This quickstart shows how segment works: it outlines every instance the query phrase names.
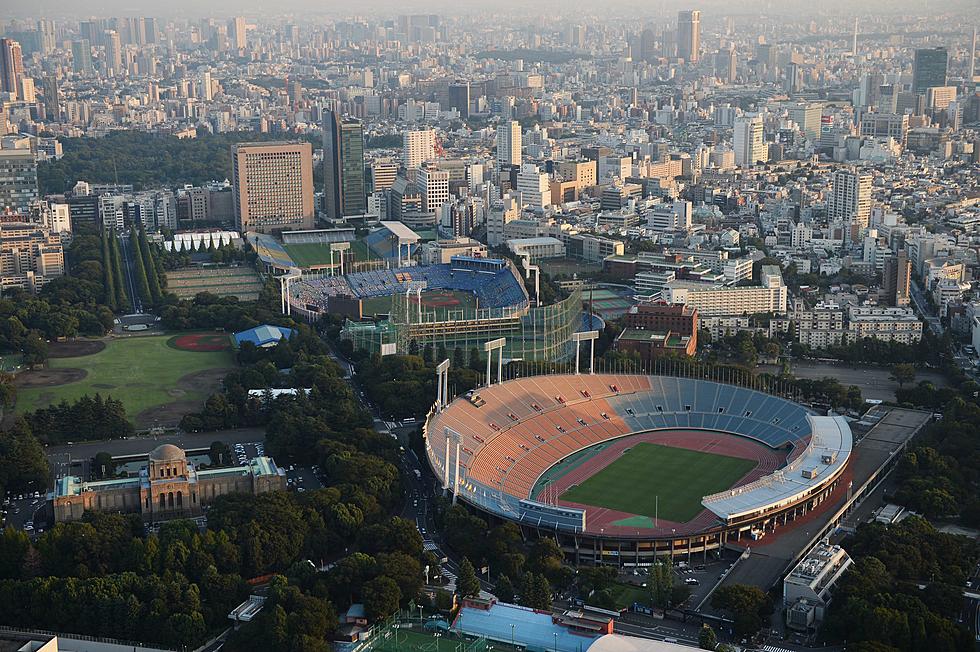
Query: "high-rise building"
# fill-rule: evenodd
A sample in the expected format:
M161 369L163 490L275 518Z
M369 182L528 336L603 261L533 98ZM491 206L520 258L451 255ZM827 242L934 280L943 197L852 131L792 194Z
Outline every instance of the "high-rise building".
M814 103L799 103L790 107L789 112L789 116L798 127L810 140L815 141L819 138L821 125L822 113L822 105Z
M44 77L43 84L44 107L47 121L58 122L62 119L60 107L59 94L59 85L57 77L53 73Z
M90 73L93 69L91 50L91 42L87 39L82 39L71 43L73 71L77 73Z
M325 110L323 121L324 201L325 212L328 219L337 219L347 216L365 214L367 209L364 158L363 124L359 120L339 115L336 111Z
M835 172L833 178L832 192L828 200L827 211L828 218L832 220L840 220L850 225L847 234L850 242L856 242L862 230L868 226L870 220L872 175L854 170L841 169Z
M699 59L700 47L700 11L696 10L678 12L677 45L678 57L695 64Z
M517 175L517 190L520 194L522 203L533 208L543 208L551 204L550 185L548 174L540 170L538 166L530 163L522 166L520 171Z
M398 171L398 165L396 161L389 159L379 159L373 161L370 166L371 172L371 184L372 192L381 192L391 188L395 181Z
M241 16L236 16L229 20L227 32L231 47L236 50L243 50L247 47L245 18Z
M761 161L767 160L767 152L763 137L764 133L762 117L756 114L739 116L735 118L733 145L736 165L745 167L754 165Z
M146 44L155 44L157 41L157 27L155 18L149 17L142 18L144 35Z
M927 88L947 86L948 52L945 47L936 47L934 48L924 48L916 49L914 53L912 90L916 93L925 93Z
M883 275L883 289L885 296L885 303L890 306L900 307L909 305L910 297L911 264L909 259L907 250L903 249L894 256L886 259Z
M54 50L57 44L55 22L45 19L41 19L36 22L39 41L40 51L42 55L48 55Z
M522 160L522 133L520 123L516 121L507 121L498 126L496 133L497 145L497 161L498 167L506 165L520 165Z
M431 167L422 166L418 171L416 183L421 194L421 210L425 212L434 213L438 216L442 208L449 200L449 172Z
M20 43L8 38L0 38L0 93L12 93L16 99L19 95L21 85L20 80L24 75L22 52Z
M121 40L118 32L114 30L107 30L105 34L105 65L106 75L111 77L122 75L124 71L122 60L122 49Z
M464 119L469 117L469 111L471 98L470 93L470 85L468 81L457 81L449 84L448 91L449 108L455 108Z
M425 130L411 130L403 133L403 166L409 170L419 168L424 162L435 158L435 131L431 129Z
M241 231L271 232L275 230L312 229L314 220L312 146L308 143L275 142L237 144L232 149L233 167L234 201L237 228Z
M8 208L18 213L27 214L31 204L38 199L38 188L37 165L34 154L30 150L24 149L1 149L0 154L0 212Z

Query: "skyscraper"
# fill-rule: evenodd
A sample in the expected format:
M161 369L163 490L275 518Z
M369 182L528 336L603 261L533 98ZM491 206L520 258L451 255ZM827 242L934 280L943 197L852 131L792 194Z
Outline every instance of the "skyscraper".
M38 199L38 188L37 165L34 155L29 149L2 149L0 153L0 211L9 208L16 212L26 214L32 202Z
M734 127L733 147L735 155L735 163L739 166L751 166L768 159L763 136L764 130L761 115L745 115L736 117Z
M17 97L20 90L20 80L23 75L23 63L21 47L18 42L8 38L0 38L0 93L10 93Z
M228 37L232 48L236 50L243 50L247 47L246 34L246 27L245 18L241 16L236 16L229 20L228 27Z
M411 130L403 133L403 166L409 170L419 168L422 163L435 158L435 131L431 129L425 130Z
M116 76L121 75L124 71L122 63L122 49L121 40L118 32L114 30L107 30L105 34L105 67L107 76Z
M947 86L948 53L945 47L928 48L916 49L914 54L912 91L916 93L925 93L927 88Z
M73 71L77 73L90 73L93 69L91 50L91 42L87 39L82 39L71 43Z
M832 220L840 220L849 225L847 233L849 243L856 241L862 230L868 226L870 220L872 175L854 170L841 169L835 172L833 178L832 192L827 205L827 216Z
M367 210L364 153L363 126L361 122L353 118L340 116L335 111L326 110L323 119L324 201L325 212L328 219L337 219L352 215L363 215Z
M678 13L677 43L678 47L678 57L683 59L688 62L696 63L699 59L700 47L700 11L696 10L682 11Z
M61 122L61 113L59 99L59 86L57 77L52 73L44 77L43 82L44 105L46 117L48 121Z
M470 85L468 81L458 81L449 84L448 93L449 107L457 109L461 117L465 119L469 117L470 95Z
M885 304L892 306L908 306L910 301L910 286L911 266L907 250L903 249L894 256L886 260L883 273L883 289L885 296Z
M267 142L234 145L232 149L233 166L234 202L237 228L242 231L270 232L276 230L311 229L314 221L312 147L309 143Z
M498 126L496 133L497 145L497 160L498 168L505 165L520 165L522 160L522 133L520 123L516 121L507 121Z

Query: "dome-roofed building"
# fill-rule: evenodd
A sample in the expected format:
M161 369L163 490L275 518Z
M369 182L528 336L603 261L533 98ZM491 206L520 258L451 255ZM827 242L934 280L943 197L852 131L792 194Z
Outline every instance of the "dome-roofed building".
M247 465L213 469L199 470L189 461L184 450L174 444L162 444L147 454L147 465L140 470L138 476L102 481L84 482L77 476L58 477L52 499L55 522L78 520L86 510L94 510L120 512L139 512L147 522L201 516L202 507L218 496L233 493L250 493L255 494L285 489L285 473L268 457L253 458Z

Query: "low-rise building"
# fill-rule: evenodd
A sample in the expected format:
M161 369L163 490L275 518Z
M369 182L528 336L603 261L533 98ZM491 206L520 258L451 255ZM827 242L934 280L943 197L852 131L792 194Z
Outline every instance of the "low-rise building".
M845 550L839 546L834 546L821 542L814 547L785 578L783 584L783 605L786 609L787 626L798 631L806 631L815 628L823 619L825 611L831 600L831 592L837 582L853 562Z
M910 344L920 341L922 336L922 323L914 311L907 307L853 306L848 309L848 336L850 341L866 338L873 338L879 340Z
M565 244L558 239L553 237L537 237L533 238L523 238L508 240L507 243L508 248L518 257L528 256L532 262L543 259L564 257L566 253Z

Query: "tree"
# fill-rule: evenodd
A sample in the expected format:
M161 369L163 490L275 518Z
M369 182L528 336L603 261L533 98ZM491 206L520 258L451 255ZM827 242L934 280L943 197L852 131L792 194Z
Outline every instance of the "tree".
M713 594L711 604L716 608L728 612L734 620L734 629L737 635L743 638L749 638L762 628L772 608L769 596L758 587L738 584L719 587Z
M211 443L208 453L209 459L212 466L228 465L231 461L231 453L230 449L226 443L219 441L215 441Z
M98 478L110 478L114 476L116 465L111 456L108 452L98 452L93 459L93 469Z
M651 593L651 600L653 605L665 609L671 605L672 591L674 583L674 578L671 558L657 559L651 567L648 574L648 580Z
M24 362L32 369L45 363L48 357L48 346L46 341L37 330L31 330L25 338L22 353L23 351Z
M507 575L500 575L497 579L494 589L496 595L499 600L506 603L513 603L515 596L515 589L511 581Z
M143 301L147 304L153 304L153 297L149 285L146 268L144 264L144 260L140 250L139 237L135 227L130 230L130 255L132 259L137 291Z
M479 595L480 589L480 584L472 564L469 559L464 557L459 566L459 576L457 580L457 591L463 597L475 597Z
M916 369L913 364L905 363L900 363L892 366L890 377L891 380L898 382L900 389L904 386L905 383L910 383L914 381L916 374Z
M393 614L398 610L401 599L401 593L396 582L387 576L379 576L365 583L362 590L362 598L368 618L373 621L383 619Z
M700 630L698 640L700 648L706 650L715 650L718 644L717 637L712 627L705 623Z

